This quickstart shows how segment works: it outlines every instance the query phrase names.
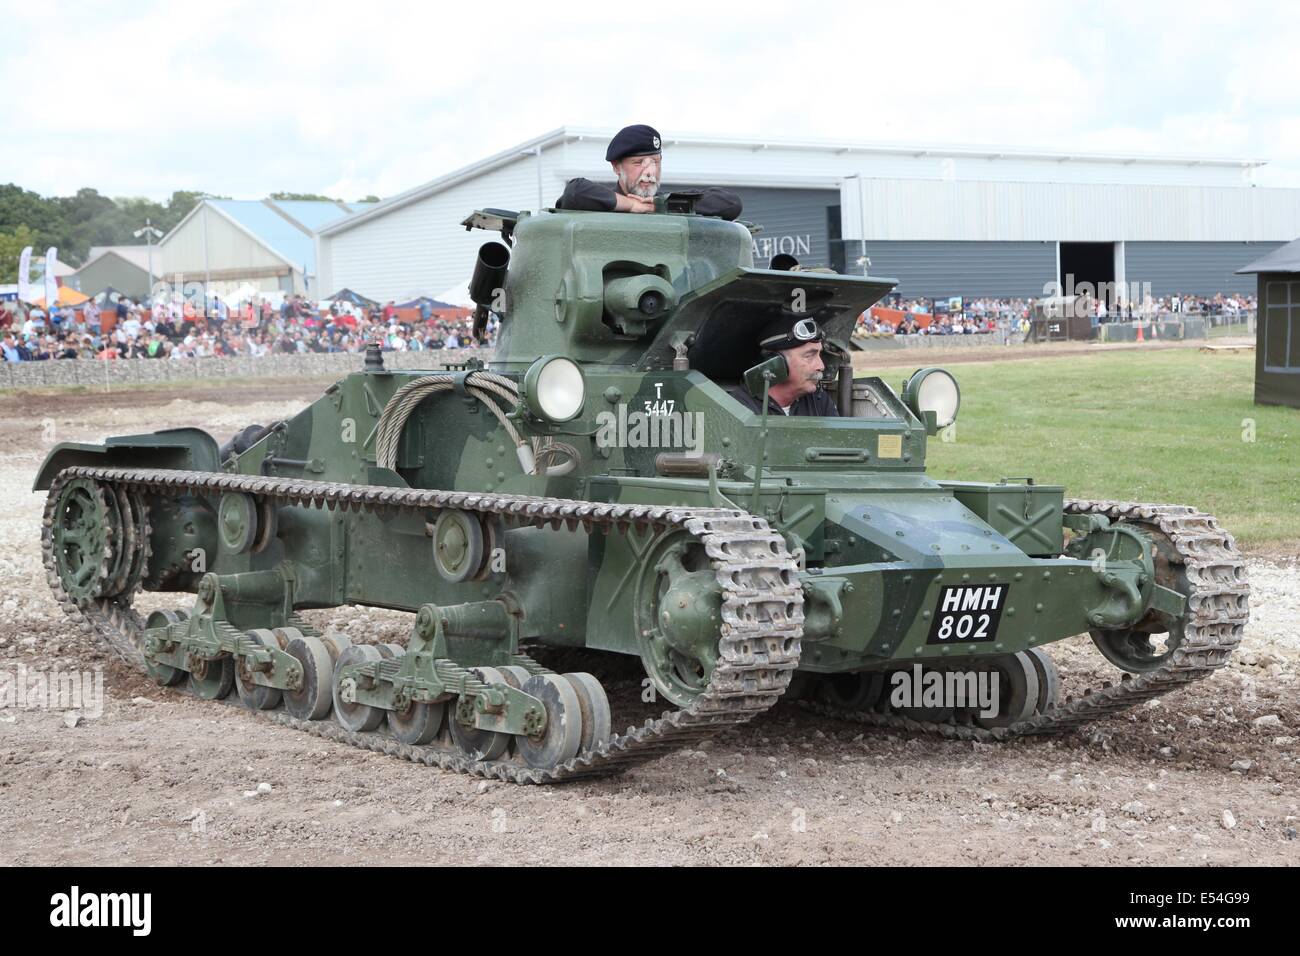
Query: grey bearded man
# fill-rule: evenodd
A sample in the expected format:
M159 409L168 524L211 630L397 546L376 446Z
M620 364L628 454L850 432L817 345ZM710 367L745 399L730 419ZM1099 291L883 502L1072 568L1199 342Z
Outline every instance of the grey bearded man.
M605 158L611 165L618 181L613 186L579 178L569 180L560 199L556 201L556 207L562 209L595 211L645 213L655 211L654 199L662 182L662 139L657 131L646 125L632 125L622 129L611 139ZM697 214L732 220L736 219L742 211L742 203L738 195L729 190L718 187L709 187L701 191L693 209Z

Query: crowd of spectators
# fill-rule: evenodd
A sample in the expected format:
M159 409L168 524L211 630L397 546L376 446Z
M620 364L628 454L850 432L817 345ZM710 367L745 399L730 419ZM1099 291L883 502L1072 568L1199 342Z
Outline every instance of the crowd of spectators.
M361 352L372 342L389 352L492 347L497 321L491 317L481 343L474 339L471 318L436 311L427 299L416 309L398 310L394 304L366 306L337 300L324 309L300 296L287 296L279 306L257 299L231 306L216 296L196 306L192 300L162 301L149 308L125 296L99 306L93 299L75 309L55 307L49 310L17 303L0 303L0 349L6 362L73 359L187 358L345 352ZM105 312L111 312L115 321L105 322Z
M908 299L892 294L881 301L879 310L870 310L859 316L854 333L859 336L875 334L922 335L957 335L1027 332L1037 300L1032 298ZM1213 296L1193 296L1180 293L1162 297L1148 297L1137 303L1125 302L1108 306L1104 299L1088 300L1080 305L1089 310L1095 324L1175 319L1187 315L1203 316L1213 325L1242 323L1256 308L1255 296L1219 293Z
M392 300L382 306L336 300L324 308L298 295L286 297L278 306L257 298L232 306L215 296L197 306L192 299L163 301L149 308L125 296L97 305L93 299L75 308L43 308L0 302L0 351L7 362L64 359L186 358L344 352L362 352L372 342L391 352L491 347L495 341L496 319L490 319L482 343L474 340L470 318L436 312L427 299L415 310L398 310ZM869 310L858 317L854 335L967 335L1001 333L1003 337L1027 331L1036 300L1023 298L911 299L892 294L880 303L882 311ZM1184 315L1202 315L1213 324L1238 323L1256 308L1254 296L1221 293L1213 296L1172 295L1108 307L1102 299L1090 304L1095 323L1174 318ZM110 311L116 321L105 323L104 313Z
M910 299L892 294L880 303L883 309L880 313L867 312L859 317L854 334L945 335L967 335L991 333L1010 328L1018 328L1020 323L1028 320L1034 300L1017 298L1002 299L987 297L972 299Z
M1243 320L1246 314L1255 312L1257 304L1255 295L1244 295L1219 293L1213 296L1194 296L1179 294L1151 300L1142 317L1190 314L1209 316L1216 324L1235 324Z

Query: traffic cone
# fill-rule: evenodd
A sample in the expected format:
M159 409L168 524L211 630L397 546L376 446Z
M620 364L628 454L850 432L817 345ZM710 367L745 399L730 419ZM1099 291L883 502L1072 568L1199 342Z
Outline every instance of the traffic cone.
M1139 322L1137 326L1136 341L1141 342L1145 341L1144 336L1142 323Z

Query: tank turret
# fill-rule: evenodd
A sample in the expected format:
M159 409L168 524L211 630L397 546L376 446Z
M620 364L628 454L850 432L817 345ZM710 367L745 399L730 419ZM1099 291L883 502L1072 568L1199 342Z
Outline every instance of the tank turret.
M645 370L672 369L679 342L692 339L691 364L711 377L736 381L758 356L753 338L764 321L783 310L815 315L833 339L847 342L857 316L893 288L894 280L754 267L750 230L744 224L683 213L632 216L616 213L552 211L503 219L476 213L465 224L502 230L514 248L491 242L498 260L508 251L510 263L503 290L502 327L492 367L502 371L519 370L545 354L563 354L580 363Z

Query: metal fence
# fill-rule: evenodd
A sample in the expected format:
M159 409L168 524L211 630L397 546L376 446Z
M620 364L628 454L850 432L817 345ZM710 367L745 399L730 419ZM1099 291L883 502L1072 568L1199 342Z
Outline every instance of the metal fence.
M63 359L16 363L0 363L0 389L33 388L57 386L79 386L106 389L161 383L196 382L244 378L303 378L319 376L341 376L362 368L363 353L314 354L167 359L121 359L114 361L82 359ZM386 367L397 369L428 368L475 359L488 360L491 350L462 349L412 352L384 352Z
M1247 336L1254 338L1256 331L1256 310L1250 310L1234 313L1212 314L1206 314L1207 326L1207 337Z
M1205 339L1236 336L1255 337L1256 311L1244 310L1233 313L1221 313L1193 310L1179 312L1163 311L1153 316L1145 316L1140 320L1126 320L1120 323L1109 324L1134 329L1141 323L1149 338L1153 324L1161 330L1182 325L1186 329L1185 334L1174 337ZM1110 336L1108 340L1117 340L1115 336Z

